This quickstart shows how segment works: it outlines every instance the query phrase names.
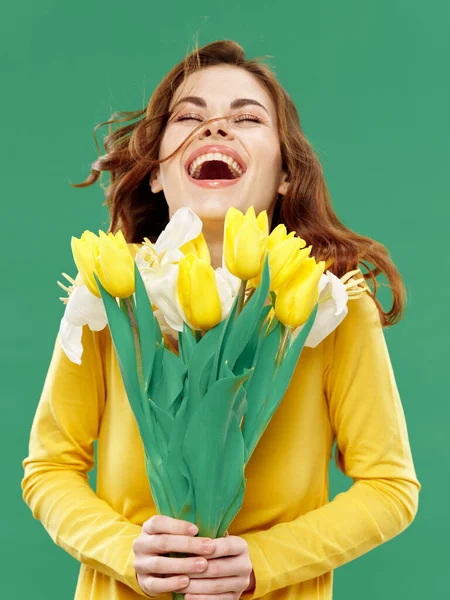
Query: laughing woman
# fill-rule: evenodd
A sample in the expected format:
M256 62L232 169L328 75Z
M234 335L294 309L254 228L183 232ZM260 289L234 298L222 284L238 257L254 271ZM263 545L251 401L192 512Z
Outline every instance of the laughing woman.
M222 265L224 215L232 205L244 213L252 204L257 214L266 209L272 229L281 222L312 245L316 259L326 261L327 269L340 278L353 269L360 276L363 290L349 300L347 317L317 346L304 348L288 390L247 465L244 503L225 536L214 540L208 548L186 522L157 514L145 469L145 455L136 422L126 396L108 328L95 332L83 326L83 362L75 365L64 353L58 336L33 425L22 485L24 500L55 542L81 562L75 600L130 600L145 596L170 600L172 590L184 592L186 600L230 600L260 598L267 600L331 600L333 570L400 534L411 524L417 512L420 487L413 463L403 410L382 329L401 320L406 289L384 246L345 227L333 212L321 165L302 131L295 105L267 65L257 60L247 60L240 45L225 39L194 50L162 79L145 110L121 114L116 127L105 139L106 153L94 162L89 178L77 187L92 185L103 171L110 171L111 184L105 189L112 233L121 229L130 245L147 237L154 241L178 208L189 206L202 220L213 268ZM329 500L328 469L334 443L336 464L354 483L348 490ZM390 311L385 313L376 296L377 274L388 277L394 299ZM89 486L88 473L94 466L94 440L98 440L96 493ZM185 558L169 558L171 552L187 553Z

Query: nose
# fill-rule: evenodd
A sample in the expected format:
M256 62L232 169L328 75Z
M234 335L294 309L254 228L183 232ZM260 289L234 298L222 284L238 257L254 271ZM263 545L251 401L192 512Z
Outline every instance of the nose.
M232 137L230 132L229 127L228 121L224 118L215 121L206 125L206 126L201 132L199 137L202 139L213 136L219 136L223 137L228 138Z

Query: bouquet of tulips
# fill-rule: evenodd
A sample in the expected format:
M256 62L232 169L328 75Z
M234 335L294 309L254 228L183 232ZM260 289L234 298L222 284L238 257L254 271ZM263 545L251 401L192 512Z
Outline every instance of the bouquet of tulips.
M158 513L190 521L198 526L200 536L215 538L224 535L243 503L246 465L285 393L304 345L315 346L342 321L347 312L347 300L361 293L360 279L345 283L358 269L339 279L325 269L325 263L310 256L311 248L293 232L288 234L284 225L279 225L269 235L266 211L257 216L251 206L245 214L232 207L226 214L222 268L211 267L209 251L203 236L201 220L188 207L177 211L154 245L146 237L141 245L127 244L122 234L84 232L80 239L72 238L72 251L79 274L70 288L63 286L69 293L60 329L62 347L72 361L82 363L81 330L86 323L93 331L109 326L125 389L139 428L145 450L147 473Z

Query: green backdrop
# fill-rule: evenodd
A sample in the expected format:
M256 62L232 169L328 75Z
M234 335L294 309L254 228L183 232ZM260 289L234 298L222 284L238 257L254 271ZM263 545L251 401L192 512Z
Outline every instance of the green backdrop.
M416 468L423 487L417 519L403 534L334 572L336 600L388 600L444 597L448 586L449 494L449 455L447 433L450 420L448 318L449 286L449 99L450 4L445 0L424 3L417 0L282 2L201 2L97 1L80 0L76 3L22 0L3 8L1 23L2 138L1 142L2 274L2 385L1 454L3 461L1 501L1 598L59 600L73 597L79 564L54 543L21 499L22 460L26 456L29 432L63 310L57 280L63 271L74 275L70 236L108 226L103 194L98 184L86 189L72 189L68 183L83 181L96 154L92 133L95 125L108 118L112 111L141 109L162 76L191 48L196 31L200 45L222 38L233 38L244 46L248 56L268 54L279 78L296 103L304 129L322 161L337 214L351 228L385 243L405 280L409 293L406 318L385 333L405 411ZM352 484L331 465L331 496ZM385 289L380 294L385 307L390 306L390 296Z

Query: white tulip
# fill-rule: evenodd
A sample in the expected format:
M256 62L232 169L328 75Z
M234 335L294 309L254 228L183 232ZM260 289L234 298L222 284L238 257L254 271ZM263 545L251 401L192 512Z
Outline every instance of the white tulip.
M107 324L107 318L106 313L102 299L95 296L89 291L85 284L81 285L75 285L70 293L64 314L61 320L59 331L62 349L71 361L77 364L81 364L81 357L83 352L82 339L82 327L87 324L92 331L98 331L103 329Z
M196 214L188 207L182 207L175 212L171 219L154 244L146 240L145 244L139 249L135 259L140 272L150 300L161 312L170 328L176 331L183 331L183 323L186 319L178 299L177 288L177 282L179 267L179 260L184 256L179 247L199 236L202 229L202 222Z
M235 298L240 288L241 280L232 274L223 263L223 266L215 269L215 278L222 310L221 320L224 320L228 315L232 307Z
M348 295L345 284L337 277L328 270L321 277L319 281L318 290L319 294L318 301L318 308L314 323L305 341L305 346L314 348L340 324L348 313L347 300L348 302ZM294 331L292 338L293 339L298 335L305 325L303 325Z

